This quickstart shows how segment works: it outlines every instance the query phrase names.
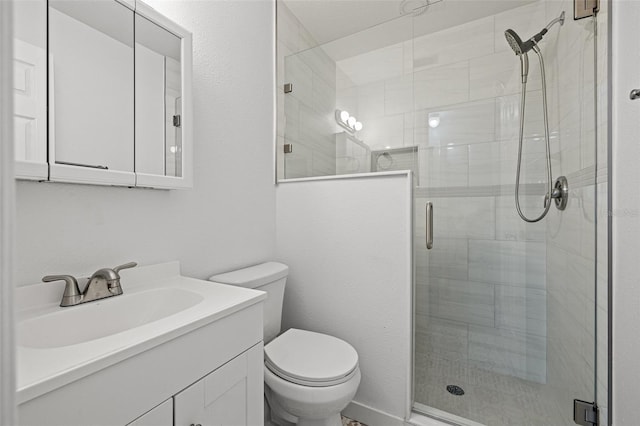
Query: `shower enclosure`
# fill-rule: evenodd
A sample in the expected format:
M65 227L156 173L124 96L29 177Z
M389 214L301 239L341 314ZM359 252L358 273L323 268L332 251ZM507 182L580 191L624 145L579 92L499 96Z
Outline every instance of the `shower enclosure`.
M393 1L396 16L363 28L354 23L352 33L336 29L335 37L314 34L296 14L300 6L293 0L278 2L278 179L411 169L414 182L414 411L461 424L512 425L574 425L574 399L606 403L606 339L595 318L606 314L604 295L596 290L606 278L606 256L596 256L606 237L606 225L599 223L606 198L606 142L598 142L603 120L597 114L599 86L604 43L597 38L597 27L607 20L598 15L575 20L573 1ZM555 20L535 46L545 58L546 94L537 60L532 58L527 80L522 150L519 154L522 79L521 57L504 36L508 28L525 42ZM567 176L568 202L561 212L548 197L548 166L554 177ZM519 207L525 217L536 218L551 203L547 216L532 224L520 218L515 201L517 173ZM432 205L433 247L427 249L427 204ZM326 2L326 7L339 7L340 2ZM562 26L557 18L566 13Z

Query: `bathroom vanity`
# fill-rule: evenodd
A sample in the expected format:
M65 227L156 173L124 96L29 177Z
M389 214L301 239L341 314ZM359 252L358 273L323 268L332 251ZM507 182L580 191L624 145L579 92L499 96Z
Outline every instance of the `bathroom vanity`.
M19 425L119 425L156 426L210 424L257 425L263 423L263 301L266 297L264 292L182 277L177 262L125 270L120 273L123 295L71 307L58 307L64 284L60 282L19 287L16 294L18 314L17 341L17 393Z

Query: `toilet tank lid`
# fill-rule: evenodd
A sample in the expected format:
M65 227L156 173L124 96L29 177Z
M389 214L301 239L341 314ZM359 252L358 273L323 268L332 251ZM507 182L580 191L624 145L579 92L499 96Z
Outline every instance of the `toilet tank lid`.
M288 275L288 266L278 262L267 262L245 268L211 276L208 280L220 283L239 286L249 288L257 288L275 281L284 278Z

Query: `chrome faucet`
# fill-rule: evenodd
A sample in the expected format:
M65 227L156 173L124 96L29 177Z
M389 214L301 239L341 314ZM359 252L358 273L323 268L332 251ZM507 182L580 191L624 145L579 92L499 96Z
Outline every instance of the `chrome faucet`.
M136 262L132 262L114 267L113 269L107 268L100 269L93 274L81 293L76 278L70 275L56 275L46 276L42 278L42 282L48 282L64 280L66 284L60 305L62 307L74 306L79 304L114 296L121 295L123 292L120 283L119 271L137 266Z

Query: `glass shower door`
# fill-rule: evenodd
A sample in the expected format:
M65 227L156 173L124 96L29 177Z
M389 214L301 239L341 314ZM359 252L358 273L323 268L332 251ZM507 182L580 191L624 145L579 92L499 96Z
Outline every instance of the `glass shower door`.
M572 2L540 1L435 32L428 30L427 14L414 18L413 58L414 102L414 137L418 152L418 176L414 193L416 283L414 397L416 410L451 419L457 417L489 425L573 425L573 399L595 401L596 161L594 50L594 19L572 20ZM546 66L546 87L553 179L563 175L569 179L569 203L563 212L552 205L545 219L529 224L517 215L514 196L520 125L521 65L502 33L511 28L524 38L536 33L564 10L568 14L563 26L555 25L539 44ZM530 51L519 202L526 217L536 217L543 211L547 182L542 82L537 56ZM426 249L426 203L433 203L433 249Z

